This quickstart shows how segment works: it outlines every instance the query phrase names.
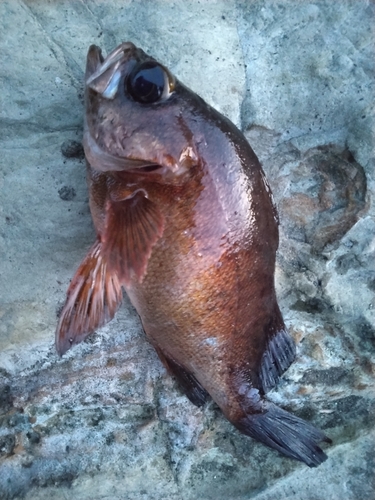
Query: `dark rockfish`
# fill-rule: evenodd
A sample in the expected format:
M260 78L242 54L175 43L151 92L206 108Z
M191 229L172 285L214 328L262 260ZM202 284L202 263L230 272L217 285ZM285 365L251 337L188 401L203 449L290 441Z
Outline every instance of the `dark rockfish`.
M86 155L91 212L98 237L72 280L56 332L56 347L60 355L113 317L121 302L123 286L140 316L145 332L166 367L178 380L189 399L196 405L203 405L210 395L230 421L241 431L286 455L315 467L327 458L317 443L329 440L322 432L303 420L279 408L264 398L295 358L295 345L285 327L276 299L274 284L275 255L278 244L278 220L269 187L257 158L241 132L228 120L182 84L163 66L130 43L123 43L104 59L98 46L91 46L87 55L84 147Z

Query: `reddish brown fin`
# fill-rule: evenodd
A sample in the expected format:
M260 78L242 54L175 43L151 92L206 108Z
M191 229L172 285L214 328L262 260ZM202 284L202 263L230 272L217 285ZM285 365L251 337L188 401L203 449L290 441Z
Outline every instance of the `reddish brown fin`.
M108 268L112 273L116 273L121 283L127 285L133 276L141 282L146 272L148 262L153 246L162 235L164 227L164 217L157 206L145 196L144 191L140 190L126 200L120 201L108 200L106 206L106 217L104 234L102 235L103 253L108 263Z
M192 374L170 358L165 356L163 352L159 348L154 346L157 353L166 368L177 380L182 390L193 404L199 407L205 404L209 396L209 394Z
M116 274L110 273L102 253L102 246L100 242L96 241L79 267L72 280L67 293L67 298L58 323L55 340L56 348L59 355L63 355L71 346L79 343L95 330L113 318L122 300L122 292L120 283Z

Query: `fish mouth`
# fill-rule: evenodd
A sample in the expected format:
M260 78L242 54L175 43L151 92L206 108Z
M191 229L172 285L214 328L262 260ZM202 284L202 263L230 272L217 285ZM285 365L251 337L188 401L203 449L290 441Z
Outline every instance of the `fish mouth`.
M96 45L91 45L88 50L86 61L85 82L97 71L104 61L104 57L102 56L102 52L100 47Z
M104 58L100 47L92 44L89 48L87 56L85 79L86 86L101 94L104 98L113 99L117 91L118 85L121 75L121 66L130 59L137 50L136 46L130 42L123 42ZM101 171L120 171L138 169L136 170L152 171L157 169L159 165L153 162L141 159L135 159L116 156L104 150L98 145L85 124L85 130L83 140L83 144L86 158L93 169Z
M118 67L118 63L122 60L129 59L129 56L137 50L136 46L130 42L123 42L104 58L100 47L96 45L91 45L88 50L86 66L86 84L89 85L96 79L103 75L107 70L114 66Z
M100 94L106 99L113 100L117 92L119 83L124 70L124 65L130 65L125 71L131 70L131 65L136 64L138 52L144 53L131 42L123 42L104 58L102 54L101 48L95 45L91 45L88 50L85 77L86 89L91 89ZM96 170L104 172L113 171L134 171L147 173L152 172L165 173L169 171L173 173L186 171L184 164L190 156L185 150L181 153L181 159L178 161L171 157L150 160L114 155L99 146L91 132L87 122L87 111L85 117L83 144L86 158L90 166Z
M103 59L101 48L95 45L91 45L88 51L87 57L85 78L86 86L94 90L99 93L104 97L108 99L113 99L117 92L119 82L121 78L121 71L122 67L131 57L137 50L136 46L130 42L123 42Z

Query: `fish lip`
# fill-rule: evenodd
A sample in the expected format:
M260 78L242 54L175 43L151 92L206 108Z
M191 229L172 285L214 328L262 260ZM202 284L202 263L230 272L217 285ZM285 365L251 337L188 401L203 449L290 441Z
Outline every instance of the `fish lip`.
M131 42L123 42L105 57L107 58L103 58L101 48L95 45L91 45L88 51L87 58L85 78L85 82L86 88L89 88L100 94L107 99L113 99L116 95L123 72L124 67L129 63L127 73L129 73L139 59L139 52L143 53L147 60L155 61L154 59L147 56ZM163 68L166 80L164 100L168 98L173 93L176 84L176 80L172 73L164 66L159 63L158 64Z
M90 46L88 53L88 57L97 57L99 53L100 60L97 63L95 71L91 75L87 77L86 84L89 85L97 78L103 74L112 66L119 61L124 58L125 53L131 50L135 50L137 48L130 42L123 42L106 56L105 60L102 56L101 49L97 46L94 45Z
M87 53L86 64L85 81L90 78L93 73L100 67L104 60L101 49L99 46L92 44L89 48Z
M91 45L88 50L86 66L85 81L86 86L91 88L102 94L111 82L114 76L124 62L129 59L129 55L137 50L134 44L130 42L123 42L106 56L108 57L103 58L101 48L95 45Z

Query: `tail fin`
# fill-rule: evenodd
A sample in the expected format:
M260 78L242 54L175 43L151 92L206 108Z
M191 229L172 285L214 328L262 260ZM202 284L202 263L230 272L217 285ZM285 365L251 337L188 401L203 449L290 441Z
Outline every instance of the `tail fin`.
M241 432L252 437L270 447L291 458L304 462L310 467L316 467L327 459L327 455L324 452L318 445L319 442L324 441L328 443L332 442L324 433L309 423L301 419L269 402L264 402L264 412L249 414L239 421L233 423Z

